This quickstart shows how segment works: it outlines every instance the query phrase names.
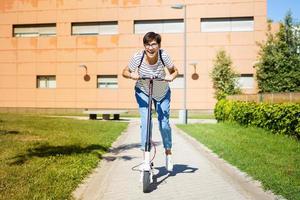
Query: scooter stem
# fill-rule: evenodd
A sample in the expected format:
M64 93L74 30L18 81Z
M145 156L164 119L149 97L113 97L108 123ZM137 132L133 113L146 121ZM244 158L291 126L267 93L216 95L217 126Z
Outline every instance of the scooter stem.
M151 148L151 139L152 135L151 133L152 119L152 115L151 117L152 111L152 100L153 84L153 79L150 79L149 86L149 92L148 107L147 124L147 133L145 147L145 153L148 152L150 152Z

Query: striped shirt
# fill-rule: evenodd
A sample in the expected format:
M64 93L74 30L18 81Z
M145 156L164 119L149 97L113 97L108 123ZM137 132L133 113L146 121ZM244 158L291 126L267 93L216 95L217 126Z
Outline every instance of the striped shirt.
M161 49L161 56L163 57L158 59L158 62L153 65L151 65L146 62L146 54L144 57L141 65L139 68L138 73L140 77L151 77L156 76L154 77L164 78L166 74L164 70L164 67L170 68L169 69L174 67L173 63L170 57L166 52L165 50ZM168 91L169 90L169 86L168 82L164 81L155 81L154 79L153 84L153 98L158 101L162 100ZM128 65L130 71L132 72L136 70L140 64L144 51L140 51L136 53L135 53L131 59ZM149 80L137 80L136 84L135 86L142 90L142 91L148 95L149 95ZM165 65L165 67L163 64L161 60L162 59ZM158 55L159 57L159 52Z

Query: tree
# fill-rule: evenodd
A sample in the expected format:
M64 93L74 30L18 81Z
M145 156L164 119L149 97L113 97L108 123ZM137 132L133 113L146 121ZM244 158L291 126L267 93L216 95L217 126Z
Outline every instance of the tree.
M240 93L240 89L238 87L236 82L237 80L237 76L231 68L232 62L230 57L225 54L227 53L223 50L221 50L217 53L216 57L211 75L213 82L213 87L215 90L215 97L218 101L219 100L226 98L226 96Z
M260 48L258 63L255 65L256 71L256 75L259 91L260 92L289 92L300 91L300 53L299 55L300 40L299 31L297 34L297 26L293 23L292 14L290 10L285 17L284 22L280 24L279 32L274 35L271 32L270 23L269 26L269 30L267 34L267 41L263 44L259 44Z

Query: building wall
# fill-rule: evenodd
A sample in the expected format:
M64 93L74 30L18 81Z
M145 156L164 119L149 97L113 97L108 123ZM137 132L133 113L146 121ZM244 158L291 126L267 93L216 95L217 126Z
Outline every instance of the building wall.
M0 0L0 107L72 108L136 108L133 90L134 82L121 76L122 70L127 64L132 54L143 48L142 43L143 34L134 34L134 20L161 19L183 19L183 10L171 9L173 1L167 0L72 0ZM175 2L186 3L187 9L187 109L213 109L215 103L210 74L215 53L222 48L228 52L233 61L234 68L238 73L251 74L255 73L253 67L258 51L257 41L262 41L265 37L266 27L266 0L188 0ZM200 31L200 19L212 17L242 17L245 16L254 16L254 31L248 32L226 32L206 33ZM91 21L118 21L118 35L80 36L71 35L71 22L88 22ZM12 25L21 24L35 24L56 23L56 37L33 37L29 38L13 37L13 30ZM183 74L183 33L163 33L162 38L162 47L168 51L179 70ZM118 74L118 89L102 89L96 87L97 76L102 74ZM56 89L42 89L36 87L36 75L56 75ZM183 101L183 89L172 89L172 109L180 109ZM189 63L197 61L196 71L199 75L199 80L192 80L191 76L194 72L194 68ZM85 63L91 81L84 81L85 70L78 66ZM255 88L246 92L251 93L256 92Z

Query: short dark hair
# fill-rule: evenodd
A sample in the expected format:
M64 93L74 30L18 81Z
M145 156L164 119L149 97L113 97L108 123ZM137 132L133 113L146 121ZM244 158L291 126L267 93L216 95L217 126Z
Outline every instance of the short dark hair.
M159 46L160 46L161 42L161 36L158 34L154 32L149 32L145 34L143 38L143 44L145 45L154 40L156 41Z

